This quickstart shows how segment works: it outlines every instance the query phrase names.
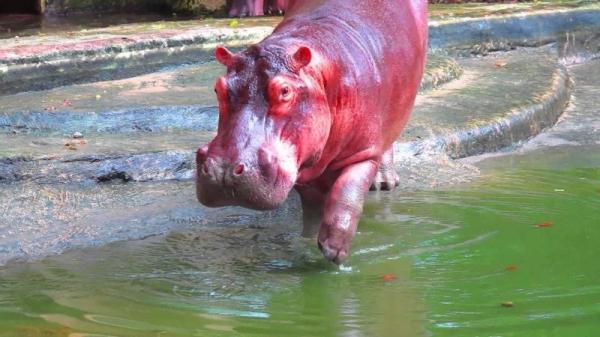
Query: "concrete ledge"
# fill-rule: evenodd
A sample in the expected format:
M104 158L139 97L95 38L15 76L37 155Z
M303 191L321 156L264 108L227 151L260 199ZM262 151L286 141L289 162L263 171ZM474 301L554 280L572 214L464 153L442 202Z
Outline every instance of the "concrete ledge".
M178 180L189 180L193 178L193 151L162 151L164 152L133 154L113 155L89 155L72 158L55 159L51 158L32 160L25 158L0 158L0 183L4 182L29 181L46 184L59 183L102 183L110 181L136 182Z
M459 20L448 22L430 22L430 49L450 49L461 50L473 53L483 53L488 51L503 50L519 46L538 46L556 41L557 34L584 28L600 28L600 9L574 9L572 10L546 11L532 14L527 13L479 19L473 18Z
M172 32L156 37L147 34L143 36L92 40L52 47L46 46L19 46L0 50L0 94L6 94L29 90L40 90L68 84L126 77L153 71L164 66L189 62L201 62L212 58L212 51L216 44L223 44L233 47L239 47L257 42L270 34L273 27L264 26L251 28L212 28L194 29L181 32ZM430 22L430 45L432 49L454 49L478 53L520 46L535 46L555 41L557 34L583 27L600 27L600 9L593 8L511 15L498 17L465 19L446 22Z
M43 111L29 111L19 114L0 115L0 131L9 132L14 129L23 132L50 133L60 133L68 135L78 132L89 133L117 133L140 132L158 132L166 130L179 129L204 131L217 130L218 108L214 106L190 105L173 105L175 106L141 107L135 107L123 109L84 112L60 111L53 112Z
M552 83L543 95L539 97L538 102L515 109L505 116L477 125L463 128L453 132L440 134L416 141L396 144L395 152L398 157L426 154L446 153L450 158L455 159L498 151L517 144L539 134L545 129L554 125L564 111L570 100L573 84L566 68L559 64L553 76Z
M171 36L154 38L144 37L138 41L128 38L117 41L113 39L95 41L56 47L50 52L42 52L44 46L39 46L40 53L36 54L34 50L23 55L10 53L10 51L0 51L0 94L11 94L24 91L49 89L64 85L112 79L124 78L155 71L166 66L208 61L213 58L213 51L216 45L223 44L235 49L257 42L270 34L273 27L256 27L239 29L215 28L192 30Z

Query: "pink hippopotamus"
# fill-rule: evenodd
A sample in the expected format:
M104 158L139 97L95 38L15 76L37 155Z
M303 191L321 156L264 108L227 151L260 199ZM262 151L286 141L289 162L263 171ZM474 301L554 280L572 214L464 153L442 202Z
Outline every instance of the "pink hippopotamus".
M265 0L232 0L228 2L228 14L230 17L251 16L260 16L264 15L265 11L269 14L282 14L286 9L288 0L267 0L265 3Z
M301 198L305 233L317 233L317 244L326 258L339 264L348 257L351 245L369 188L390 190L399 184L393 161L393 144L406 124L413 106L425 65L428 33L426 0L290 0L284 19L269 37L239 53L233 53L221 45L215 49L215 58L227 68L226 74L216 79L215 90L219 104L218 134L211 142L197 150L197 197L202 204L212 207L236 205L259 210L273 209L282 204L295 187Z

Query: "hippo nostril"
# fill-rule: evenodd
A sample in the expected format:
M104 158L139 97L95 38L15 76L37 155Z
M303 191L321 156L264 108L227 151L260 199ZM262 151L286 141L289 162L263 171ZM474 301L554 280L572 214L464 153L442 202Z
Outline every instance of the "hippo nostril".
M244 171L244 165L242 164L238 164L234 169L233 171L234 175L238 176L242 174Z

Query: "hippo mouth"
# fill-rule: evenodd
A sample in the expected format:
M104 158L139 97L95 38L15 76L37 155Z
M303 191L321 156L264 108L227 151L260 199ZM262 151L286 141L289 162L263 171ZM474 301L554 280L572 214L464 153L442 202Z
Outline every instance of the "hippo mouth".
M199 202L208 207L239 206L259 210L265 210L274 209L278 207L286 200L289 193L293 187L294 183L290 181L273 183L264 183L260 185L246 186L248 185L238 185L228 186L208 178L200 171L197 175L196 191Z
M277 208L286 200L289 193L295 184L297 173L295 166L285 165L275 159L268 153L259 151L259 155L256 163L229 165L222 160L211 158L206 159L203 155L197 154L196 194L199 202L208 207L239 206L259 210L267 210ZM267 161L264 157L269 157Z

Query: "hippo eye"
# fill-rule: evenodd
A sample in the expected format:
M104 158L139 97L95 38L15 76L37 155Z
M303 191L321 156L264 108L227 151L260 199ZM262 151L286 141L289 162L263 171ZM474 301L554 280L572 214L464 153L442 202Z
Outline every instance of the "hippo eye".
M291 96L291 91L289 87L287 86L285 86L281 88L281 101L283 101L285 102L290 100Z

